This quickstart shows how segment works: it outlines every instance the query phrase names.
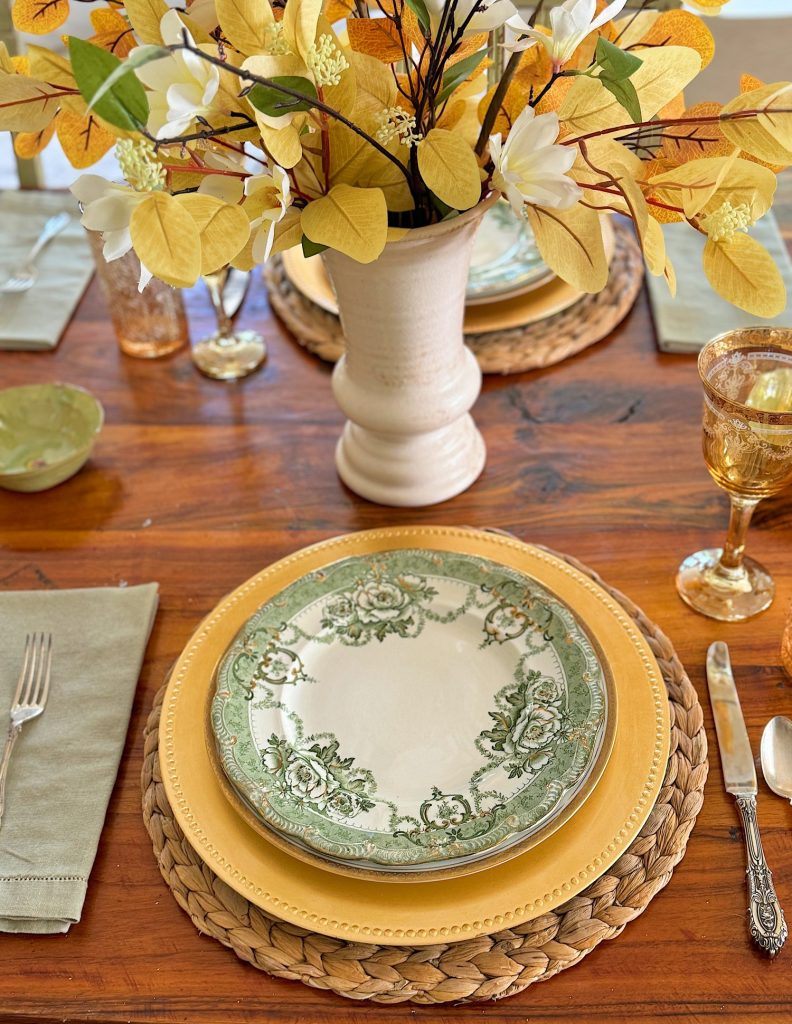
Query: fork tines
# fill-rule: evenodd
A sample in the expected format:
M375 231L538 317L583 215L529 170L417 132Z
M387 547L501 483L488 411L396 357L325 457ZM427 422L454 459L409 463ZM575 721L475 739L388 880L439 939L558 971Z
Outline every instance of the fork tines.
M52 635L41 632L27 635L22 669L20 674L14 699L13 706L44 706L48 696L51 672L52 648Z

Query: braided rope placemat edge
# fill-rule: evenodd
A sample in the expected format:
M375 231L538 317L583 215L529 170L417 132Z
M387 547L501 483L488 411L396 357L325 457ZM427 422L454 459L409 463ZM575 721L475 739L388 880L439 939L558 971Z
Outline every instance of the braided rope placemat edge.
M609 281L601 292L583 296L568 308L535 323L524 326L465 336L465 341L476 357L483 373L510 374L551 366L602 340L615 329L627 315L636 301L643 279L643 257L630 229L624 224L614 223L615 245ZM335 362L344 351L344 340L338 316L319 307L299 291L288 278L280 255L265 263L263 272L271 307L292 334L299 345L325 361Z
M562 906L520 926L470 940L427 947L391 946L345 942L287 924L258 909L220 880L195 852L174 819L161 780L158 750L158 726L165 686L156 694L144 731L144 758L142 771L143 815L160 871L174 898L200 931L234 950L237 956L269 974L354 999L390 1004L408 1001L425 1004L498 999L513 995L578 963L601 942L617 937L667 883L683 855L701 805L708 769L706 736L698 697L668 638L629 598L604 583L598 574L573 558L553 552L602 586L634 619L655 655L667 688L671 712L671 745L663 786L649 818L629 848L607 872Z

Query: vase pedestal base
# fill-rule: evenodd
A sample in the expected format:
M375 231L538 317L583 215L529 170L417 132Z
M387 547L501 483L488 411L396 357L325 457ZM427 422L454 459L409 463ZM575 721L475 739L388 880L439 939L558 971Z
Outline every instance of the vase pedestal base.
M486 457L485 444L471 416L467 414L450 425L435 431L414 435L385 434L366 429L348 421L336 449L336 467L343 482L358 495L378 504L402 507L420 507L439 503L454 497L472 484L482 472Z

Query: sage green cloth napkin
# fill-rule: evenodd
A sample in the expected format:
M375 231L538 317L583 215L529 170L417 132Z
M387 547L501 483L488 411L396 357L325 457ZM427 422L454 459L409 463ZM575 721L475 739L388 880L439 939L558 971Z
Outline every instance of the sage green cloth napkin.
M767 248L782 271L789 298L786 310L777 318L768 320L754 317L731 305L712 290L703 272L702 259L705 237L684 223L671 223L663 226L667 252L676 272L677 282L677 296L671 297L664 278L647 275L647 282L659 349L666 352L683 353L698 352L708 340L728 330L759 325L792 326L792 264L774 216L770 212L748 232Z
M0 350L49 350L56 346L80 299L93 273L94 264L85 232L79 222L79 214L75 199L69 192L18 191L0 193L0 279L4 278L28 253L49 216L64 210L74 214L74 221L51 242L38 257L39 278L29 291L17 294L0 294Z
M51 632L53 639L51 687L46 709L40 717L24 725L13 752L6 789L6 805L0 829L0 932L63 933L80 918L91 870L123 747L138 676L159 599L156 583L132 587L53 591L0 592L0 720L10 706L22 662L25 634L35 631Z

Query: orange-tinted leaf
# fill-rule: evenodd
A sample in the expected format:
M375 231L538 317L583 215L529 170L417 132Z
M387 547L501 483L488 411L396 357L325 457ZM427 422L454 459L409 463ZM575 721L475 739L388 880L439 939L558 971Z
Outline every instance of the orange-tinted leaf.
M755 76L750 74L745 73L740 76L740 92L743 93L753 91L762 87L767 83Z
M385 63L394 63L403 59L404 53L398 30L388 18L366 19L355 18L346 22L351 47L356 51L373 57Z
M678 45L688 47L697 51L701 57L703 70L711 61L715 52L715 43L711 32L704 22L694 14L681 10L671 10L661 14L641 41L640 46ZM640 57L640 48L636 53Z
M488 33L477 33L464 38L458 49L446 62L446 67L452 66L461 60L477 52L487 46L488 40Z
M386 15L396 15L401 21L403 37L417 47L420 53L424 48L425 40L418 19L412 10L404 0L378 0L378 5Z
M94 44L112 53L123 60L137 44L132 28L125 18L112 8L100 8L91 12L90 16L92 24L96 34L88 40Z
M328 20L332 23L348 18L355 10L354 0L328 0L325 7L324 13Z
M69 0L15 0L12 10L13 21L17 30L28 33L42 35L53 31L63 25L69 15Z
M684 126L680 125L665 129L662 150L662 154L675 165L696 158L728 155L734 147L725 137L717 123L693 123ZM683 117L693 119L704 117L715 117L720 113L721 105L714 102L705 102L694 105L683 112Z
M55 119L47 127L37 132L25 132L17 134L14 139L14 149L17 156L21 159L31 159L43 151L52 139L55 129Z
M683 116L685 108L685 101L683 93L681 92L668 103L658 111L657 115L658 119L675 119Z
M74 168L82 169L92 166L116 143L116 137L103 127L94 116L81 117L66 109L60 111L56 119L56 127L58 139L70 163Z
M575 78L559 78L537 105L535 109L537 114L541 114L559 110L575 81Z

